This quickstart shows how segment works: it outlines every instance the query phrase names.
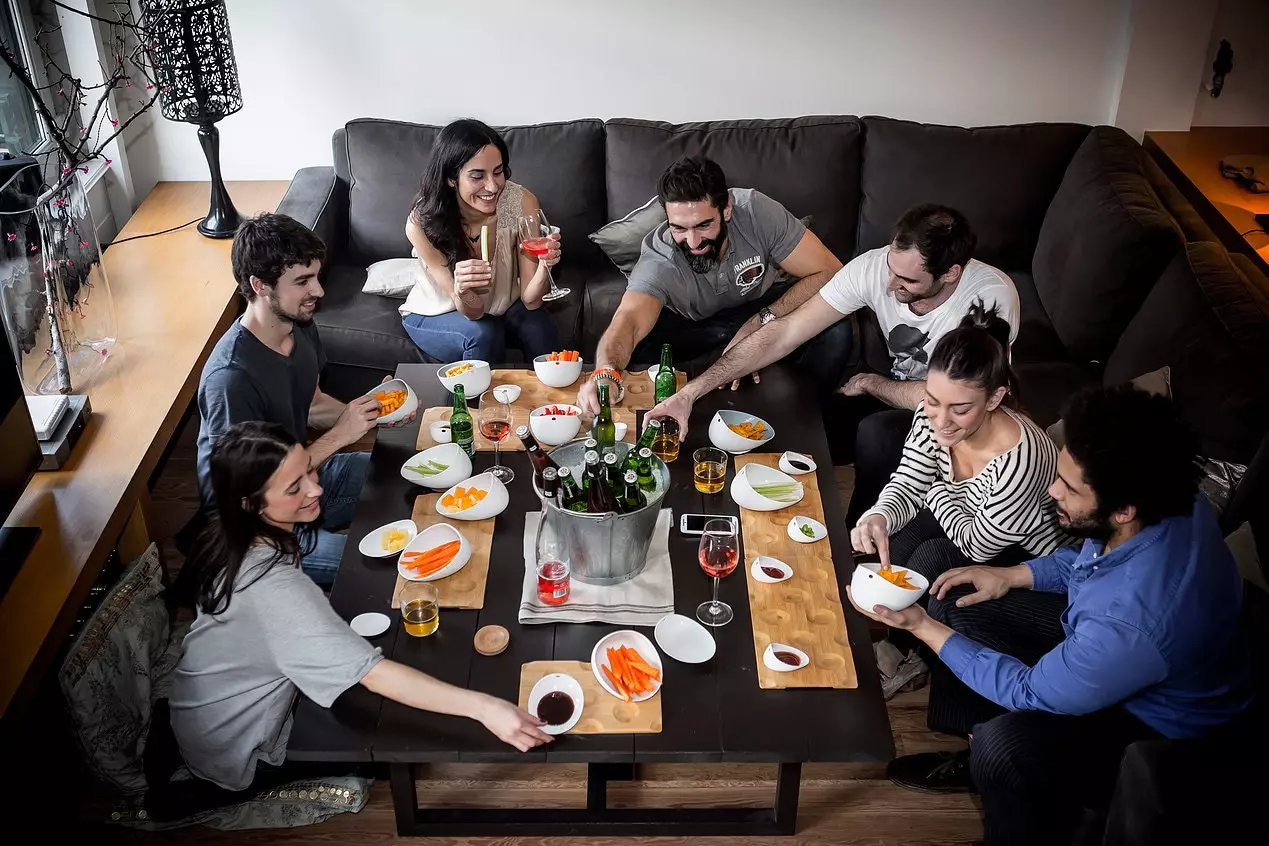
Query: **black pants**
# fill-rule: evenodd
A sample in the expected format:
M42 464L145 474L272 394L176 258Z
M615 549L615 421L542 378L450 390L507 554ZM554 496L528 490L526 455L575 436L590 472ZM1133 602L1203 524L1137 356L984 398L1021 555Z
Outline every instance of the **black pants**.
M912 569L932 582L945 571L956 568L972 566L976 563L957 547L955 543L947 537L937 519L928 508L922 508L906 526L890 538L890 559L893 566ZM995 558L985 563L989 566L1013 566L1035 557L1019 546L1013 545L1005 549Z
M913 422L914 411L906 409L896 409L870 396L834 398L835 407L831 411L833 426L839 428L855 427L853 464L855 468L855 484L846 517L847 526L853 528L862 514L875 505L883 488L900 464L904 442ZM844 435L849 440L849 431Z

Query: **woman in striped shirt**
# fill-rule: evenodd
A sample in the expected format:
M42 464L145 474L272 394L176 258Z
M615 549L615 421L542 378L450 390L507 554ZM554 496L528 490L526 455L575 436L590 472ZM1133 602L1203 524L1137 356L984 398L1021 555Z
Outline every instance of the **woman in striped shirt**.
M1009 325L977 300L959 326L938 342L930 361L924 402L916 411L899 466L883 490L875 506L862 516L851 535L855 551L878 554L883 562L914 569L933 581L942 570L1002 558L1001 564L1047 555L1068 540L1059 527L1047 490L1056 474L1057 450L1045 432L1023 414L1010 408L1012 377L1008 357Z

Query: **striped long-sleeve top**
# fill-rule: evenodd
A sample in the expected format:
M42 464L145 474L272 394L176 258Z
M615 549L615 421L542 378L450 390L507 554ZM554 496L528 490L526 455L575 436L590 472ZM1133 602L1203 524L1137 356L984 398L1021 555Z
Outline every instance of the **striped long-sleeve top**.
M1046 433L1024 415L1004 409L1018 424L1022 435L1015 446L989 461L981 472L969 479L954 481L950 450L936 442L923 403L917 410L904 447L900 465L883 490L875 506L860 519L879 513L886 519L889 535L895 535L926 505L950 540L968 557L977 562L987 562L1014 543L1036 556L1045 556L1069 541L1057 522L1047 490L1056 476L1057 449Z

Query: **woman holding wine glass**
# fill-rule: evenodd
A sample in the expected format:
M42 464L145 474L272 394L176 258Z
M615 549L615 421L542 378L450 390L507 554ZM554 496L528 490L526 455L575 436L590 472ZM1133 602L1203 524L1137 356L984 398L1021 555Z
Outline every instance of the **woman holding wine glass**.
M549 269L560 260L560 235L547 224L533 192L510 180L508 148L497 132L480 121L465 119L446 125L435 140L416 201L406 222L406 233L419 260L414 286L400 310L406 332L425 354L442 361L469 359L504 362L508 345L516 346L530 359L562 348L556 324L540 306L555 288ZM521 224L521 218L530 218L533 225ZM522 243L521 227L529 234Z
M717 519L706 522L699 546L698 553L700 565L706 574L713 577L713 599L698 606L697 617L703 624L714 627L722 626L732 621L734 614L731 607L718 599L719 579L729 575L736 569L739 557L738 540L734 524L730 520Z

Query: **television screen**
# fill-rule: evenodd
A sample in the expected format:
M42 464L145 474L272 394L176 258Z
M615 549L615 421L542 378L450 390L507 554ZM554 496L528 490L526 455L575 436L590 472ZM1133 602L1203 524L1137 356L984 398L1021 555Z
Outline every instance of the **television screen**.
M25 400L25 396L7 336L0 324L0 523L6 519L41 460L41 453Z

